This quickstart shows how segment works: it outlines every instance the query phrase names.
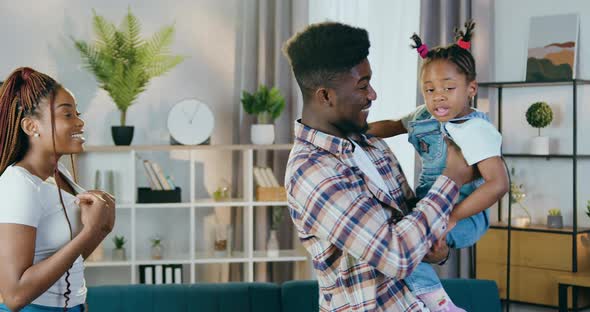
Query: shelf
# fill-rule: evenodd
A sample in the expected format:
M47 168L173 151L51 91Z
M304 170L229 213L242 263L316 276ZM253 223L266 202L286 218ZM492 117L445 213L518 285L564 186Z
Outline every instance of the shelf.
M243 251L232 251L231 256L221 257L215 257L213 253L209 252L198 252L195 254L196 260L192 261L197 264L203 264L226 263L246 263L249 261L247 257L245 257Z
M130 261L85 261L84 264L85 267L105 267L124 266L128 266L132 265Z
M224 207L228 206L237 207L246 206L249 204L244 199L240 198L234 198L227 200L221 201L217 201L211 198L206 198L202 199L194 199L193 203L195 207Z
M550 228L545 225L541 224L532 224L526 227L519 227L511 226L511 230L516 231L541 232L549 233L566 234L573 234L573 227L564 227L560 229L556 228ZM507 223L503 222L491 223L490 228L499 229L507 229L508 227ZM578 227L577 233L590 233L590 228L586 228Z
M136 208L145 209L149 209L168 208L189 208L191 207L191 203L184 203L180 202L182 203L146 203L136 204Z
M499 82L486 82L478 83L478 86L482 87L501 88L533 87L556 86L563 86L572 85L575 83L579 85L585 85L590 84L590 80L578 79L572 80L558 81L536 82L517 81Z
M307 261L308 259L307 255L302 254L294 250L279 250L279 257L274 256L270 257L267 255L267 251L263 250L262 251L258 251L254 251L254 262L258 263L261 262L282 262L303 261Z
M143 265L164 264L191 264L192 262L189 258L188 254L179 254L178 257L174 258L166 258L158 260L156 260L149 258L145 258L137 259L134 263L134 264L139 265Z
M118 146L111 145L93 146L85 146L85 153L94 152L111 153L135 151L173 151L182 150L209 151L232 151L255 150L290 150L293 145L289 144L254 145L231 145L198 145L194 146L178 145L140 145Z
M501 155L505 157L522 158L548 158L546 159L553 158L558 158L573 159L574 157L573 155L569 154L550 154L546 155L528 154L508 153L505 154ZM578 155L579 158L582 155Z

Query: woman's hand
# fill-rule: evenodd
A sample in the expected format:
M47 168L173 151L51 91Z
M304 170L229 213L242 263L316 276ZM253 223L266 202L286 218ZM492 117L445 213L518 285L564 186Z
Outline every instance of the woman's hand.
M102 191L92 190L77 195L77 196L81 210L81 220L84 227L95 233L100 233L105 235L111 232L114 226L115 218L115 198L110 194Z

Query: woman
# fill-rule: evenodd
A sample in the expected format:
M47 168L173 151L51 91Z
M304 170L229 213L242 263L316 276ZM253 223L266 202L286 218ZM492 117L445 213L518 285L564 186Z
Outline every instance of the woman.
M0 197L4 201L0 205L0 285L0 292L5 302L0 307L0 311L84 311L86 293L83 258L88 256L113 228L115 199L107 193L99 191L83 191L58 161L62 155L83 152L83 121L79 116L73 95L49 76L29 68L18 68L6 79L0 89Z

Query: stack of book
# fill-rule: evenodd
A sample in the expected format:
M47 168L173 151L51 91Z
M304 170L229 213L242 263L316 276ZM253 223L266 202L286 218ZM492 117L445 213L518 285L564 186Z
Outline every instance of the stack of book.
M173 180L169 175L165 175L161 167L158 163L148 160L143 160L143 163L147 178L150 185L150 190L175 190L176 186Z
M253 171L254 175L254 180L257 186L256 189L256 197L257 201L286 201L286 193L284 187L281 186L275 176L271 168L265 167L254 167Z
M140 275L140 284L182 284L182 265L177 264L175 265L139 265Z

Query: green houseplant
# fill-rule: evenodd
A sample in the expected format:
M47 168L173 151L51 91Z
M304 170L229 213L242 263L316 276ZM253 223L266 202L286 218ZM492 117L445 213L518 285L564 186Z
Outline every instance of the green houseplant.
M161 260L163 257L163 249L161 236L157 235L150 239L151 243L151 258L155 260Z
M548 210L547 222L547 226L550 228L563 228L563 217L562 217L560 209L556 208Z
M148 83L152 78L163 75L184 60L183 56L170 55L169 48L173 42L174 30L174 25L164 26L150 38L146 39L140 38L141 26L139 20L129 10L118 28L115 25L93 11L93 27L96 38L93 42L73 39L76 48L80 53L84 65L96 78L100 87L108 93L121 113L119 127L112 127L113 138L116 145L129 145L133 137L133 127L126 124L127 111L141 93L146 90Z
M113 242L115 246L115 247L112 254L113 261L126 261L126 254L124 245L127 242L124 236L120 235L122 236L115 235L113 238Z
M264 85L260 85L257 91L253 93L250 93L244 90L242 93L242 97L241 101L244 109L247 113L256 116L257 120L257 124L252 125L251 130L251 141L255 144L272 144L274 141L274 126L272 123L275 119L279 117L285 107L285 100L276 87L272 87L271 89Z
M541 136L541 128L547 127L551 123L553 119L553 113L551 107L545 102L534 102L527 110L526 115L526 119L529 124L533 127L538 129L538 136L534 138L531 143L531 153L544 155L549 154L549 138L547 137Z

